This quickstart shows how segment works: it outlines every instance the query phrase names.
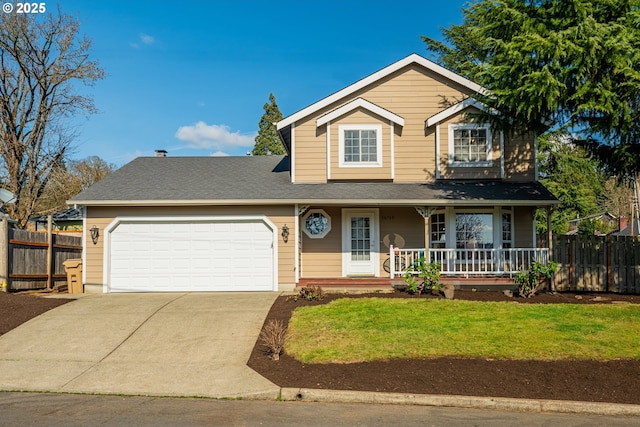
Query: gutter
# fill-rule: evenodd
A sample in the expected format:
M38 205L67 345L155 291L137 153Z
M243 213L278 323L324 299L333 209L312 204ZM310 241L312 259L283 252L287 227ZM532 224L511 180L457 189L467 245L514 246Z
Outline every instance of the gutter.
M487 200L471 199L467 200L439 199L387 199L383 200L367 199L247 199L243 200L233 199L221 199L161 200L71 200L66 203L83 206L239 206L292 205L296 204L305 205L320 205L341 206L347 204L351 206L430 206L491 206L498 205L521 206L551 206L560 204L559 200L515 200L503 199Z

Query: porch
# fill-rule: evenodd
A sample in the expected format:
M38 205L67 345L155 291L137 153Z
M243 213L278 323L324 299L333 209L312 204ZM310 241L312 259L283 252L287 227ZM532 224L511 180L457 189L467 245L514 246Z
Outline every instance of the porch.
M389 254L389 259L385 261L384 268L391 279L402 277L408 271L413 271L413 267L422 257L430 262L439 263L442 279L455 277L464 278L510 277L519 271L528 269L532 262L548 263L549 257L549 248L534 248L466 249L432 248L427 250L423 248L412 249L395 247L391 244Z

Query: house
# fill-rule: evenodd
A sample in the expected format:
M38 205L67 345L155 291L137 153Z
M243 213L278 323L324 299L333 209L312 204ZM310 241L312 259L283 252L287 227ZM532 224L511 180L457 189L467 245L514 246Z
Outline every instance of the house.
M83 223L83 213L81 208L68 208L51 213L54 230L67 231L81 231ZM30 218L29 222L33 225L35 231L47 230L48 218L48 214L36 217Z
M619 225L617 230L611 234L615 236L640 236L640 219L637 219L629 221L629 218L625 217L619 217Z
M546 260L548 248L536 248L534 216L537 208L549 208L559 202L537 180L535 135L512 135L498 131L467 115L486 108L472 97L484 89L418 55L413 54L277 122L288 156L244 157L139 157L69 201L84 208L85 246L83 280L86 292L167 291L276 291L322 280L392 283L414 259L424 256L441 264L443 276L460 282L509 276L533 260ZM92 228L95 239L88 238Z
M595 235L605 235L618 228L619 220L616 216L608 212L602 212L582 217L578 217L569 221L569 228L566 235L575 235L579 234L581 222L586 221L593 224Z

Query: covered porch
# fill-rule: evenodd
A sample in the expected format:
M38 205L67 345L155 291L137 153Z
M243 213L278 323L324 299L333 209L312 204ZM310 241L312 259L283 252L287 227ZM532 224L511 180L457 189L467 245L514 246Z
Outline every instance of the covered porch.
M440 271L443 276L467 278L476 278L498 276L510 277L519 271L528 269L532 262L548 263L549 257L549 248L516 248L480 249L416 248L400 248L391 246L388 261L384 266L391 279L402 277L407 272L414 272L413 268L421 258L440 265Z

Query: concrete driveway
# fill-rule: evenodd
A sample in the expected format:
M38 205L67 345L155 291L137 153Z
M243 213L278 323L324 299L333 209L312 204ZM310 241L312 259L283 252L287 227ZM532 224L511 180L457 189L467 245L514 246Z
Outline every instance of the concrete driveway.
M280 392L278 387L246 366L264 319L278 293L161 293L155 294L123 294L89 295L45 313L0 337L0 390L12 390L176 396L201 396L221 398L276 398Z

